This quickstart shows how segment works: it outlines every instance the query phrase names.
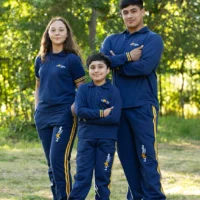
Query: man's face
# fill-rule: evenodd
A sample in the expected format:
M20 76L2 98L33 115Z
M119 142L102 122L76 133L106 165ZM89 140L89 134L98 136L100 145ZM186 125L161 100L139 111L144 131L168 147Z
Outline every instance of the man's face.
M127 7L126 7L121 10L121 14L125 24L127 28L127 29L131 31L132 29L133 31L140 30L143 26L143 17L145 13L144 9L140 9L137 5L131 5Z

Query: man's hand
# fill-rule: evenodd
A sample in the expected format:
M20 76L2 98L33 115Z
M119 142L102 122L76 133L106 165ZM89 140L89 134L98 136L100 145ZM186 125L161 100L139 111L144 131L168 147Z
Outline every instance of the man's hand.
M106 117L110 114L111 110L115 107L111 107L109 108L108 108L103 111L104 113L104 117Z
M138 48L136 48L129 52L131 57L132 61L136 61L140 59L142 51L143 45L139 46Z

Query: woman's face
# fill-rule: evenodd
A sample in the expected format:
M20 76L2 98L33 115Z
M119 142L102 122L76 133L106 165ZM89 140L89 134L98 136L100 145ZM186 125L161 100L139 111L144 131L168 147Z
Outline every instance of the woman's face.
M67 37L67 29L65 25L62 21L58 20L54 22L50 25L48 33L51 41L52 41L52 45L63 45L63 44Z

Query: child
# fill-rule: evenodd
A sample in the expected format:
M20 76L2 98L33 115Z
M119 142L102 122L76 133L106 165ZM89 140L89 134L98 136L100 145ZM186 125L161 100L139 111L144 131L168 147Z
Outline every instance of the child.
M113 162L115 151L115 143L117 139L117 135L121 111L121 97L118 89L110 83L110 81L106 79L107 74L109 73L111 64L109 58L101 53L99 53L88 57L86 63L89 69L89 74L92 80L91 82L80 86L77 92L75 102L75 113L80 118L78 128L78 136L77 159L76 158L77 166L75 180L72 191L70 194L69 200L84 200L89 192L92 182L93 170L95 177L95 200L109 200L110 192L109 187Z
M84 81L85 73L79 56L80 54L78 50L79 48L76 42L73 38L73 34L69 24L68 24L66 20L60 17L55 17L50 21L45 30L42 37L39 55L37 56L35 64L36 85L35 96L35 113L34 117L39 137L41 141L47 161L49 167L48 172L49 178L51 182L51 188L54 200L67 200L70 192L72 183L70 169L70 158L76 131L76 118L72 114L75 97L75 91Z

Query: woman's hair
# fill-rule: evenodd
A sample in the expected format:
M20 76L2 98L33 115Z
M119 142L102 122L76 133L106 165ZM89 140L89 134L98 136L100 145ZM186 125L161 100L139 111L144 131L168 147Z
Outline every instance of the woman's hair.
M67 31L67 37L65 41L64 40L63 51L68 52L74 53L80 57L82 57L81 56L78 44L77 43L74 38L74 36L71 28L69 24L64 18L60 17L55 17L51 19L51 20L48 24L43 34L41 41L40 50L38 55L42 56L41 57L42 62L46 61L45 60L46 54L52 51L52 43L49 36L49 29L52 23L56 21L60 21L63 22L66 27Z

